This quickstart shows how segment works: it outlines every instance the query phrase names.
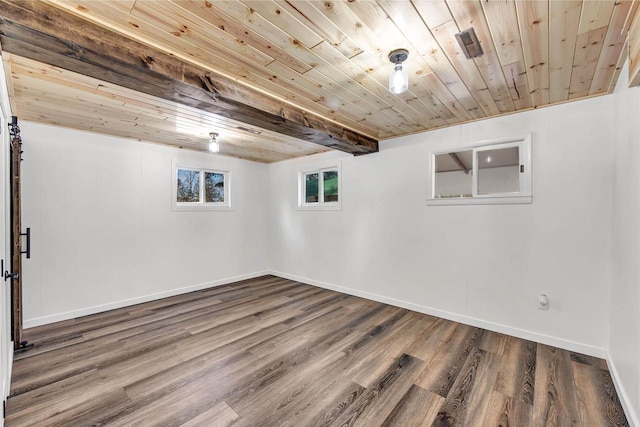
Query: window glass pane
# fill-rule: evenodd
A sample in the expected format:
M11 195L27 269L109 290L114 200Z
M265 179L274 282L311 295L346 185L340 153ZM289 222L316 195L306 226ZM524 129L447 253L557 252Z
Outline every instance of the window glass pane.
M196 170L182 169L177 169L177 203L196 203L200 202L200 172Z
M519 177L519 147L510 147L508 148L477 151L478 179L478 195L520 192Z
M224 174L220 173L208 172L204 172L205 180L205 203L224 203Z
M319 173L314 173L310 174L305 174L305 203L317 203L319 200Z
M472 150L463 151L440 154L435 156L435 173L434 198L451 198L472 197L472 164L473 154Z
M324 202L338 202L338 170L334 171L327 171L323 172L324 196Z

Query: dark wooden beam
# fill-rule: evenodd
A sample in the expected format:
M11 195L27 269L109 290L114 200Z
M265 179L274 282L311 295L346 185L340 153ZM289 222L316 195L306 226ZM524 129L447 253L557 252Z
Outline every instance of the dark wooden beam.
M464 172L466 174L468 174L470 169L465 164L456 153L449 153L450 156L456 163Z
M108 30L40 1L17 1L0 0L0 43L4 51L72 71L147 94L193 107L255 126L328 147L354 154L366 154L378 151L378 141L370 137L242 85L233 80L213 73L206 69L185 62L171 55L129 39L115 32Z

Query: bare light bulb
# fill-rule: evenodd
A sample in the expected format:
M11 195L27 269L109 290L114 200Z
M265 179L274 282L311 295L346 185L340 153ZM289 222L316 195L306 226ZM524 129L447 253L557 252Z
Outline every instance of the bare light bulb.
M218 134L216 133L210 133L210 141L208 145L208 151L214 153L216 153L220 151L220 146L218 142L217 141Z
M403 68L402 64L398 63L394 66L394 70L390 77L389 86L389 90L395 94L399 94L405 92L408 88L408 75Z

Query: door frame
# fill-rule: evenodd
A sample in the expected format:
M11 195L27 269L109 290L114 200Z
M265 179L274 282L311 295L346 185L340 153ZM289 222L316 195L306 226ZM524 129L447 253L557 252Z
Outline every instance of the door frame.
M10 244L10 251L8 255L11 259L9 272L11 293L10 301L11 335L14 350L25 348L26 342L22 340L23 332L22 260L22 229L21 206L21 178L22 142L17 117L12 117L9 126L9 193L6 198L9 202L9 216L6 220L9 224L10 232L9 236ZM6 272L3 279L7 280Z

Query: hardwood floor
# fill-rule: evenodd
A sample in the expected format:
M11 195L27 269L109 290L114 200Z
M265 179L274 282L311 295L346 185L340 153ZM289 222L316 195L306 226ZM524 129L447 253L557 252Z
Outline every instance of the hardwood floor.
M123 426L281 426L377 425L390 426L628 426L606 366L603 360L275 277L268 276L27 330L24 336L36 347L16 355L12 381L12 395L8 401L6 425Z

